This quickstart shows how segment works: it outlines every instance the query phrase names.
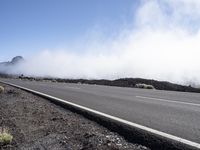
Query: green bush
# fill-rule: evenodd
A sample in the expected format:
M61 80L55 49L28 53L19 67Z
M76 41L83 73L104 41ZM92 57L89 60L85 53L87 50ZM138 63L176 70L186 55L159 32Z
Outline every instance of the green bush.
M0 86L0 94L4 92L4 87Z
M149 85L141 83L139 83L134 86L137 88L150 89L155 89L153 85Z
M4 145L8 144L12 142L13 136L9 133L7 129L3 128L1 128L0 131L0 145Z

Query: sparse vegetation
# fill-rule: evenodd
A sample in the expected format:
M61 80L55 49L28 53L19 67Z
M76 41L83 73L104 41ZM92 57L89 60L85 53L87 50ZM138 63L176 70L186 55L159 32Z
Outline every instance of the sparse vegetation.
M2 86L0 86L0 94L4 92L4 87Z
M136 88L140 88L149 89L155 89L154 86L141 83L139 83L135 85Z
M12 142L13 136L9 133L7 128L0 128L0 145L4 145L8 144Z

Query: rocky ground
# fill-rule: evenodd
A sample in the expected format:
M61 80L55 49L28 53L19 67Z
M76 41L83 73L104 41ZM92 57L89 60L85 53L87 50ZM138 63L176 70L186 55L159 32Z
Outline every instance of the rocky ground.
M110 149L114 150L118 149L137 150L145 150L149 149L143 146L127 142L125 139L117 134L110 131L94 122L87 119L79 115L54 104L45 99L39 97L34 95L12 87L5 85L3 85L5 89L4 93L0 95L0 127L6 127L13 136L14 137L12 143L5 145L0 145L0 149L5 150L23 149L26 150L44 150L48 149L53 150L84 150L97 150L104 149L108 150Z

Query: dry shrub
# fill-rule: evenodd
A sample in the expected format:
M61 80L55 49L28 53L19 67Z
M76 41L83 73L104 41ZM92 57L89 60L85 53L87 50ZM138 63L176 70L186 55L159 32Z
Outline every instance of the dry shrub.
M149 89L155 89L153 85L149 85L141 83L139 83L135 85L136 88L140 88Z
M2 86L0 86L0 94L4 92L4 87Z
M4 145L9 144L12 142L13 138L13 136L9 133L7 128L0 128L0 145Z

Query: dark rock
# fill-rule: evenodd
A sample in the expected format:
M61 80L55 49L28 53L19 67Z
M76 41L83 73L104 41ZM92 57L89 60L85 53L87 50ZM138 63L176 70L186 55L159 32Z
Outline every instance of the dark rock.
M17 56L13 58L10 63L12 64L16 64L21 62L24 61L23 57L21 56Z

